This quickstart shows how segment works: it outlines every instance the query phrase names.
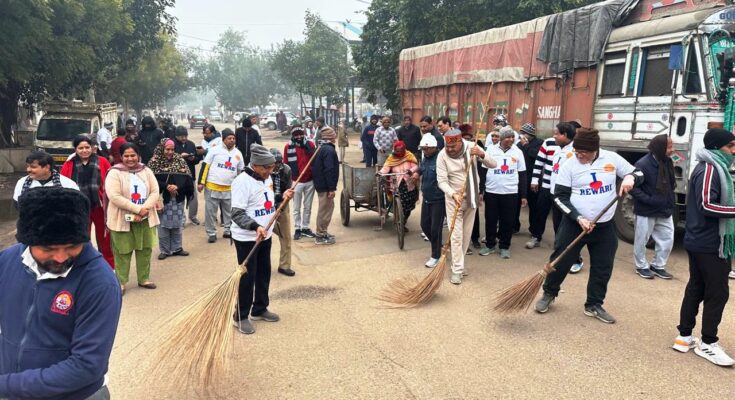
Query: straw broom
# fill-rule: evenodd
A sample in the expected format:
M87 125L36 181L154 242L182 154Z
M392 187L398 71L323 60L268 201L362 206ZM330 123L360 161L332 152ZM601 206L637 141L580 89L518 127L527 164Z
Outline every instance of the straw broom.
M528 309L533 301L547 276L556 270L555 267L561 259L587 235L587 232L583 230L564 250L560 255L550 262L547 262L542 269L533 275L514 285L505 289L497 294L494 300L494 310L501 313L507 314L524 311ZM590 222L594 225L621 197L617 196Z
M240 277L247 272L246 266L263 241L258 239L243 263L237 266L228 279L204 292L198 299L178 312L165 322L161 330L160 343L152 370L152 377L159 381L165 381L175 384L192 384L196 388L207 390L223 380L229 367L229 354L233 344L233 329L231 325L232 313L236 306ZM267 232L278 218L290 199L284 199L265 228ZM292 189L310 167L321 147L318 147L293 184Z
M451 237L461 207L455 207L449 230L448 238L442 248L442 252L437 264L427 276L420 280L415 275L411 275L396 279L389 284L377 297L377 299L384 302L386 307L391 308L411 308L427 302L433 297L436 292L441 286L444 279L446 269L447 255L451 242ZM471 167L474 162L474 156L472 156L464 171L464 185L460 192L463 199L466 195L466 189L468 185L468 180Z

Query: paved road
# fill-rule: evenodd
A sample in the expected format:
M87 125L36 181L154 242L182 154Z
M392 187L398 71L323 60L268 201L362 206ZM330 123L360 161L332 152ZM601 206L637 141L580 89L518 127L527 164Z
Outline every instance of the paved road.
M685 252L677 248L668 265L676 279L645 281L633 274L632 247L621 242L605 306L619 321L609 326L582 314L588 269L568 279L554 308L545 316L532 313L508 317L495 314L491 308L492 294L538 270L550 252L550 237L536 250L523 250L527 235L514 235L512 260L473 255L466 258L470 275L460 287L445 283L431 304L414 310L382 310L373 296L392 279L408 273L426 274L423 264L429 254L427 244L418 237L418 214L411 216L405 250L399 252L393 231L374 232L378 217L372 212L353 214L350 227L341 226L337 209L332 225L338 244L321 248L304 239L295 244L294 267L298 274L291 279L274 273L271 285L271 310L280 314L281 323L256 322L256 335L237 335L229 384L218 389L223 399L404 399L573 398L658 399L725 398L735 391L735 370L716 367L693 354L678 354L669 348L676 333L679 306L688 274ZM144 384L144 368L153 350L146 343L162 320L196 297L201 291L226 278L234 267L235 249L223 240L207 245L203 227L186 226L184 243L192 256L154 261L152 277L160 287L153 292L131 287L124 298L123 312L110 366L110 386L114 399L194 399L203 397L184 390L163 392L158 382ZM721 342L735 354L735 311L730 303L721 326ZM347 161L358 162L360 157L353 135ZM265 144L282 147L284 139L270 137Z

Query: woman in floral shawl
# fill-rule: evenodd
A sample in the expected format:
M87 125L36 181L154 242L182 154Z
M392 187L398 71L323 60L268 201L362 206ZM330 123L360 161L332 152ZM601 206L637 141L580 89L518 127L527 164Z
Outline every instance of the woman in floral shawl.
M190 171L185 161L175 150L175 142L170 139L163 139L159 145L154 149L154 154L148 165L155 175L162 195L163 205L159 212L161 222L158 227L159 245L160 253L157 259L162 260L170 256L189 256L188 252L183 249L183 239L182 230L185 222L184 201L194 195L194 188Z
M399 140L393 143L393 152L386 160L380 172L382 174L399 174L391 176L390 183L390 189L394 195L399 195L404 215L404 223L408 218L412 210L415 208L419 192L417 184L419 175L417 173L419 169L418 162L414 155L406 150L406 144Z

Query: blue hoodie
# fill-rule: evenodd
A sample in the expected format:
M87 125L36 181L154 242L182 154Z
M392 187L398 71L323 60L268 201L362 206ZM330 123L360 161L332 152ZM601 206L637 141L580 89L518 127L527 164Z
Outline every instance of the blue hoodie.
M66 277L40 280L21 260L27 245L16 244L0 252L0 398L19 399L84 399L98 391L103 386L121 309L121 295L120 286L113 272L100 253L87 243Z

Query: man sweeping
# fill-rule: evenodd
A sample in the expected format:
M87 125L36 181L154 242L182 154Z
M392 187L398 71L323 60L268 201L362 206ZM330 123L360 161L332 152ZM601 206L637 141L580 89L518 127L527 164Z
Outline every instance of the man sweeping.
M436 167L438 187L444 192L445 198L446 216L453 215L455 209L459 208L459 215L456 221L455 228L451 233L452 266L451 283L457 285L461 284L463 275L467 275L464 266L464 256L470 242L473 225L479 202L479 177L476 165L473 161L472 156L479 158L485 168L495 168L497 163L494 159L486 155L484 151L473 142L462 140L461 131L452 129L444 133L445 147L437 157ZM465 171L468 164L470 169L469 174L465 180ZM465 196L460 193L464 187Z
M688 254L690 278L687 284L680 312L679 334L672 348L684 353L693 347L696 354L719 366L733 366L735 362L719 344L718 329L729 295L728 276L735 250L735 195L729 170L735 160L735 135L723 129L710 129L704 135L704 148L697 151L696 156L699 162L694 169L690 178L687 194L687 214L684 244ZM700 303L703 303L702 317L701 342L691 334L695 326Z
M245 169L232 183L232 223L231 231L237 254L238 263L242 263L258 241L262 242L247 265L247 273L240 278L237 306L233 318L233 323L241 333L251 334L256 331L250 320L259 321L276 322L280 319L278 315L268 310L269 300L269 286L271 275L271 263L270 258L273 229L273 224L267 231L265 227L276 212L274 186L271 175L275 167L276 159L264 146L254 143L250 146L251 162ZM283 197L290 200L293 196L293 190L289 189L283 192Z
M597 129L578 131L574 141L574 157L570 158L561 168L555 182L555 202L563 214L551 260L561 254L583 230L587 232L586 236L564 256L556 266L556 270L547 276L543 286L543 297L535 304L535 310L539 313L546 313L559 293L561 285L573 264L578 259L582 246L587 246L590 254L590 269L584 313L606 323L614 323L616 319L602 307L611 275L618 241L612 219L616 208L611 208L602 215L594 225L592 221L614 200L619 192L621 196L627 193L636 185L643 183L643 174L616 153L600 149L599 144L600 139ZM616 180L623 178L618 192Z

